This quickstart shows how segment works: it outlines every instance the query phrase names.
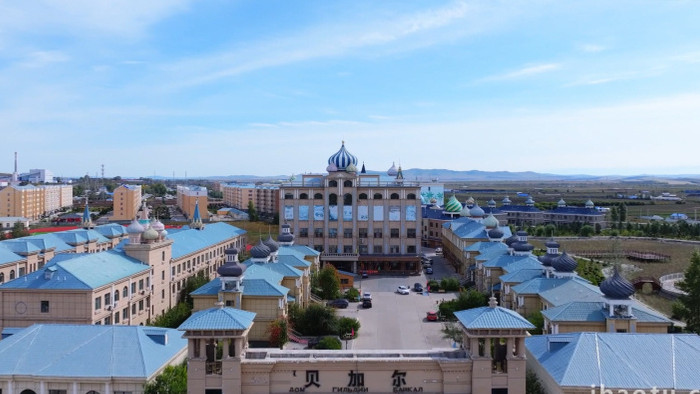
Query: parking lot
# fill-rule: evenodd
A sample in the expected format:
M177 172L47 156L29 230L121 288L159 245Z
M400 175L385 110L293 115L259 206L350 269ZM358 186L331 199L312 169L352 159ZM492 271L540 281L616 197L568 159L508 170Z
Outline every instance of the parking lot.
M413 288L414 283L419 283L424 286L429 278L439 280L454 273L445 263L440 256L429 255L433 260L433 275L426 275L424 271L420 276L374 276L356 281L355 286L363 292L371 292L373 304L371 309L363 309L360 303L351 303L347 309L338 309L338 315L360 319L361 327L358 338L346 342L349 349L423 349L448 348L452 346L452 341L442 338L442 323L426 321L426 312L438 309L437 305L440 301L453 299L456 295L452 293L417 293L413 291L406 295L396 293L398 286L403 285Z

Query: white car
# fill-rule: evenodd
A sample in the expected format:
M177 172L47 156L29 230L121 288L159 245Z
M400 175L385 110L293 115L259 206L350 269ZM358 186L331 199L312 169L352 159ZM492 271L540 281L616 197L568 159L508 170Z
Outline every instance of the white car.
M362 300L372 300L372 297L370 292L364 292L362 298Z
M397 287L397 293L401 294L406 295L410 294L410 288L407 286L402 286L404 285Z

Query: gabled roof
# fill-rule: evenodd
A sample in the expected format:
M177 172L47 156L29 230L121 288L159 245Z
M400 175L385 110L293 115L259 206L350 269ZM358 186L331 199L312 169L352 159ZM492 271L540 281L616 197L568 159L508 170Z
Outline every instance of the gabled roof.
M26 258L15 253L11 250L5 247L5 243L0 243L0 264L11 263L26 260Z
M256 313L239 309L227 307L215 307L193 313L189 318L178 327L179 331L192 330L245 330L251 327Z
M529 255L503 254L486 261L483 264L484 267L497 267L506 268L512 265L516 264L521 266L528 265L528 268L532 268L541 267L541 264L534 255Z
M284 255L286 254L280 255L278 253L278 261L281 263L286 264L293 267L310 267L311 263L305 260L301 257L293 255Z
M126 228L120 224L114 223L110 224L95 226L94 231L95 231L108 238L112 237L112 238L121 236L126 235Z
M526 269L516 270L500 276L499 280L504 283L515 283L519 284L528 281L532 279L539 278L543 277L544 270L541 268L537 268L533 269Z
M605 304L601 302L590 302L582 301L580 302L571 302L541 311L544 317L553 322L605 322L608 311L605 307ZM650 310L635 302L632 306L632 313L638 322L667 323L673 323L669 319L654 311Z
M606 214L593 208L579 207L568 206L564 207L556 207L553 209L544 212L550 214L566 214L575 215L598 216L603 216Z
M577 301L602 301L604 297L603 294L598 287L591 284L582 279L573 278L551 289L540 292L540 297L544 300L555 306Z
M512 289L515 293L523 295L526 294L539 294L552 289L556 288L564 283L569 281L576 280L573 278L536 278L512 287Z
M278 251L278 255L281 255L283 251L288 250L292 250L299 253L304 256L319 256L321 253L307 246L303 245L282 245Z
M139 326L111 325L69 325L51 324L30 326L0 341L0 376L19 375L23 376L80 377L106 378L113 377L128 377L148 379L165 365L187 350L187 342L177 330ZM167 334L167 341L162 340Z
M537 208L533 206L521 205L504 205L499 209L503 212L524 212L537 213L541 213L544 211L542 211Z
M149 266L118 251L111 250L99 253L73 254L64 254L58 255L48 262L44 268L15 279L0 286L3 288L24 289L80 289L84 290L95 289L130 276L150 270ZM44 272L49 269L53 271L48 279Z
M531 355L561 387L585 387L588 391L592 385L613 389L624 388L638 390L659 389L694 390L700 387L700 374L697 360L700 360L700 336L692 334L649 334L627 333L601 333L586 332L581 333L533 336L526 338L526 346Z
M455 312L454 315L466 329L525 329L527 330L535 328L530 322L515 312L506 308L485 306L485 307L476 308Z

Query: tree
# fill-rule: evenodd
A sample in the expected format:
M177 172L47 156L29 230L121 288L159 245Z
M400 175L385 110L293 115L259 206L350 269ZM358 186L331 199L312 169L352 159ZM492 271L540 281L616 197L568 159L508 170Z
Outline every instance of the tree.
M144 387L144 394L187 394L187 367L186 362L182 364L177 366L167 366L160 375L159 375L151 382L146 383Z
M535 335L541 335L543 331L544 323L544 317L540 311L535 311L527 316L527 320L535 326L536 328L529 331L530 334Z
M347 317L341 317L337 323L337 330L336 334L342 338L344 338L348 335L354 334L353 337L354 339L356 337L359 331L361 325L358 319Z
M255 207L254 201L250 200L248 204L248 210L249 220L252 221L257 221L259 220L259 216Z
M319 341L319 343L313 348L317 349L338 350L342 349L342 344L340 340L338 338L330 336L327 336L323 338Z
M463 332L460 324L453 322L444 322L441 330L444 339L449 339L456 343L461 344L463 340Z
M76 197L80 197L84 195L85 191L84 187L81 185L76 185L74 186L73 187L73 196Z
M546 393L538 377L535 373L530 370L527 370L526 375L526 387L525 394L544 394Z
M156 183L151 186L151 192L156 196L160 197L164 196L167 192L167 190L166 186L162 183Z
M338 322L335 316L335 310L318 304L312 304L305 309L294 314L294 318L292 324L296 331L308 336L332 335L336 333Z
M270 346L275 347L279 347L281 350L285 344L289 341L288 330L288 324L287 320L283 318L280 318L270 323L267 330L270 336L269 335Z
M678 297L679 304L674 308L674 313L686 322L686 330L700 334L700 251L695 250L691 258L690 266L686 269L684 279L676 283L676 287L687 293Z
M318 282L321 292L321 298L328 300L337 298L340 292L340 281L336 269L332 265L328 264L325 267L319 271L317 275Z
M30 234L29 230L25 227L24 223L18 221L16 222L15 222L11 231L10 236L12 238L19 238L27 236L31 235Z

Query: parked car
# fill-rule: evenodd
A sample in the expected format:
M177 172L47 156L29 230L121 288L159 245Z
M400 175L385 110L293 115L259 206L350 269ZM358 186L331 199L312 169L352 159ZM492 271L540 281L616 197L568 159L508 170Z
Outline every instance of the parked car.
M366 299L362 301L362 307L366 309L367 309L372 307L372 301L370 299Z
M441 253L443 252L442 248L439 247L435 249L436 256L437 255L443 254Z
M428 274L433 274L433 270L432 267L428 267L425 269L425 273Z
M362 271L361 276L364 279L369 277L368 273L366 271Z
M429 311L426 315L426 320L429 321L438 321L438 316L437 312L433 311Z
M364 292L362 298L364 300L372 300L372 297L370 292Z
M417 292L423 292L423 286L419 283L415 283L413 287L413 290Z
M404 294L405 295L410 294L410 291L408 286L401 285L400 287L399 285L396 292L400 294Z
M329 301L328 301L326 305L330 307L332 307L344 309L348 307L349 306L349 302L345 299L337 299Z

